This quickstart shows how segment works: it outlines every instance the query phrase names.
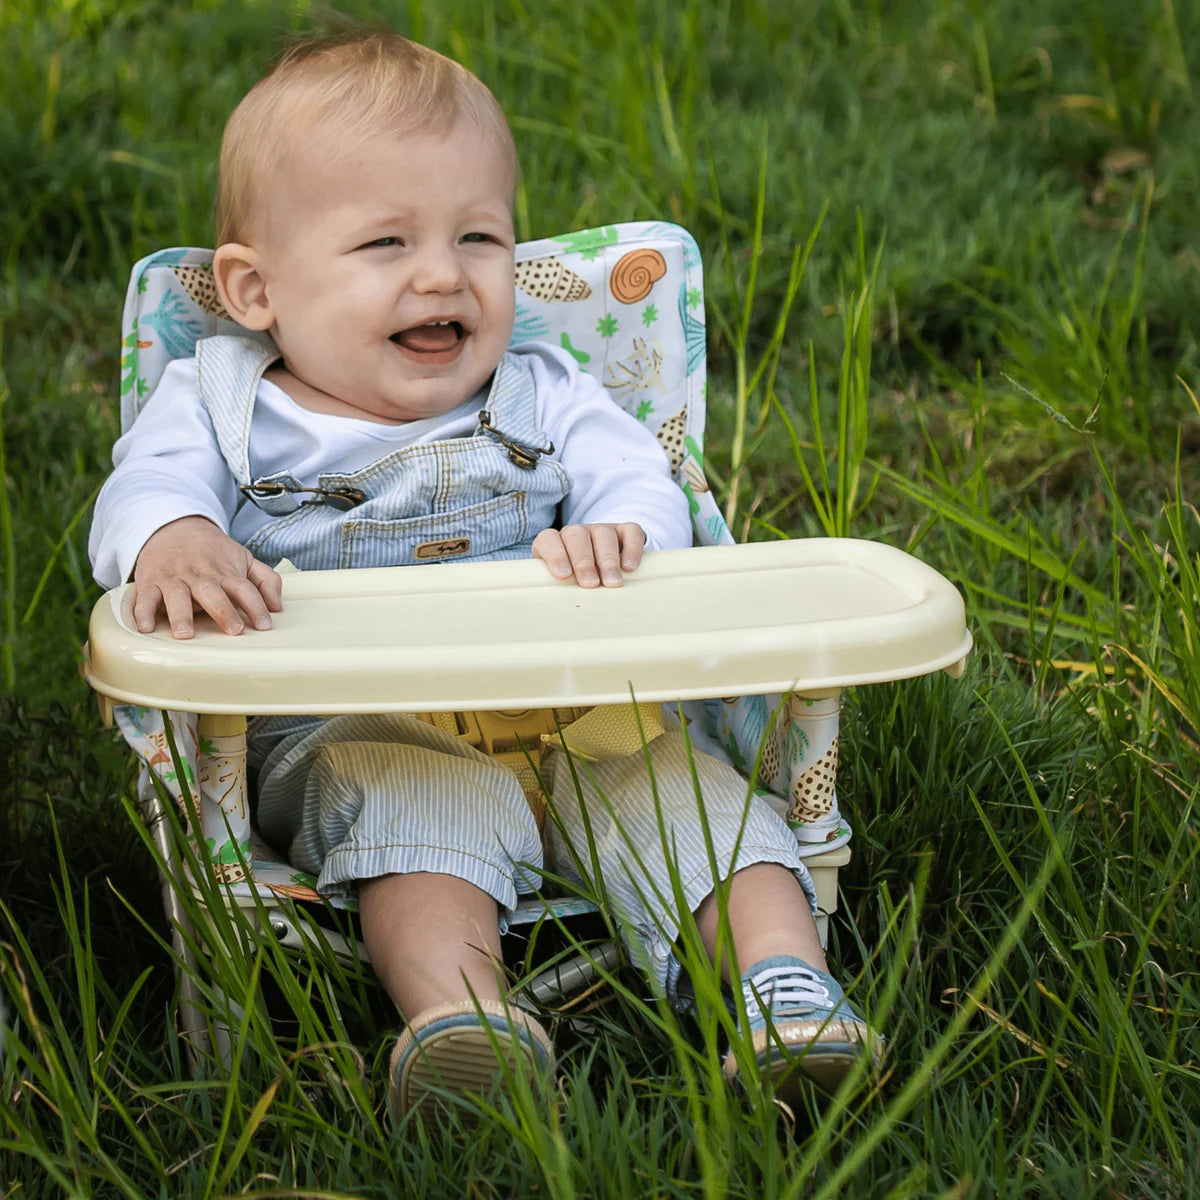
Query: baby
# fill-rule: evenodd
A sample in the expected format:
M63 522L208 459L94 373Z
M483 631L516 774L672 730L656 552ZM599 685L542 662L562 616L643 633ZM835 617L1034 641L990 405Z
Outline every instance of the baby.
M192 637L194 611L205 611L227 635L268 628L281 603L280 559L308 569L537 556L557 579L615 588L649 550L690 545L688 509L655 439L564 353L536 342L509 349L514 319L514 146L506 120L488 89L462 66L394 34L372 33L296 45L243 99L226 126L221 152L214 282L237 323L272 340L214 336L168 367L157 390L114 452L115 469L98 499L90 546L97 581L108 587L133 578L137 627L150 632L162 613L176 638ZM765 1073L787 1083L805 1074L830 1087L879 1043L827 972L812 913L812 886L787 826L725 762L689 751L678 732L665 732L648 743L658 795L654 800L642 752L573 771L565 753L551 752L545 765L554 816L543 837L515 774L448 732L408 715L256 719L248 731L260 830L328 894L356 892L370 962L407 1023L391 1058L390 1094L395 1113L428 1106L441 1089L481 1092L507 1068L553 1069L553 1046L542 1027L504 1002L500 937L519 892L536 889L540 865L573 879L591 873L621 919L632 956L676 1004L686 1005L675 947L681 921L669 875L673 870L710 956L718 943L717 880L728 880L725 902L734 951L719 966L739 962L751 1041ZM718 868L713 876L692 763Z

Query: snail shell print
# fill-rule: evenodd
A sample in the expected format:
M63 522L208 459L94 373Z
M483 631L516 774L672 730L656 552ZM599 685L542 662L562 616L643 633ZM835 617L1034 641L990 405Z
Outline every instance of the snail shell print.
M666 274L667 267L664 257L656 250L645 248L627 252L615 265L610 276L610 288L614 297L623 304L632 304L644 299L649 295L654 283Z

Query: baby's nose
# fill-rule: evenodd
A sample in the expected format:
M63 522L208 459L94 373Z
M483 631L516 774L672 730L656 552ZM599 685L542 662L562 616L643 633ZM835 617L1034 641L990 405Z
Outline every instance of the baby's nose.
M413 285L416 290L439 292L460 290L464 276L462 264L452 247L430 246L421 251L414 266Z

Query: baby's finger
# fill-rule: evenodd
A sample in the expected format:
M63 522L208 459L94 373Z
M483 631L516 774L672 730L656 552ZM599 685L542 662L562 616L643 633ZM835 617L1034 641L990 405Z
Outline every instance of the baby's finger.
M268 630L273 626L264 597L254 582L247 578L234 577L223 581L224 591L240 608L254 628L260 630Z
M192 586L192 592L196 604L213 619L223 633L232 636L240 635L245 630L245 623L227 593L226 586L234 581L228 577L219 582L215 579L206 579Z
M183 640L190 639L194 633L193 610L193 601L191 589L180 580L172 580L161 585L163 606L172 637Z
M620 542L617 527L608 525L595 525L587 527L591 533L592 551L601 581L605 587L620 587L623 581L621 567Z
M628 573L637 569L641 562L646 539L645 533L641 526L635 523L624 523L617 526L617 534L621 547L621 568Z
M568 525L562 529L562 538L576 582L580 587L591 588L599 586L600 580L596 565L592 534L593 527L581 525Z
M563 544L561 534L556 529L546 529L537 535L532 544L531 551L533 557L542 559L555 577L562 580L570 578L572 572L570 560Z
M282 578L275 570L257 559L253 559L247 572L249 580L253 583L264 599L267 609L272 612L282 611Z
M159 587L151 585L135 585L135 599L132 613L134 622L140 633L151 633L156 627L158 610L163 598Z

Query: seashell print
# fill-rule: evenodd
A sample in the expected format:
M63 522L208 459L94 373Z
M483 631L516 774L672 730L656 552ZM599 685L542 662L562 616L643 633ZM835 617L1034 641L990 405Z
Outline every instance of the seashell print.
M659 251L648 248L629 251L619 259L611 273L609 283L613 296L623 304L632 304L646 298L652 289L654 283L665 275L667 270L665 259Z
M773 730L763 747L760 769L759 782L768 786L773 783L781 765L781 760L778 733Z
M208 802L216 804L225 815L243 821L247 818L246 800L247 796L245 755L226 755L203 756L199 764L198 781L203 796Z
M674 415L666 419L656 432L656 436L668 458L672 473L678 470L685 456L686 409L681 409Z
M169 746L165 732L161 730L147 732L145 736L153 747L153 751L144 755L145 762L151 767L163 764L171 764L172 760L169 750Z
M691 488L694 494L698 494L709 491L710 487L702 469L695 459L689 456L683 463L683 479Z
M213 877L219 882L227 884L239 883L245 880L246 874L241 864L237 862L227 863L215 862L211 864Z
M639 337L632 340L632 353L604 369L604 385L618 397L618 401L627 411L634 412L637 401L667 390L661 373L664 360L664 355L660 344L655 340L648 341Z
M230 319L229 314L222 303L215 285L211 266L182 266L170 268L189 296L200 309L217 317Z
M549 302L568 302L584 300L592 295L592 289L585 279L569 268L561 258L545 257L516 263L514 273L516 287L537 299Z
M836 739L827 752L801 775L792 789L792 804L787 817L789 821L811 822L820 819L832 811L835 791L838 751Z

